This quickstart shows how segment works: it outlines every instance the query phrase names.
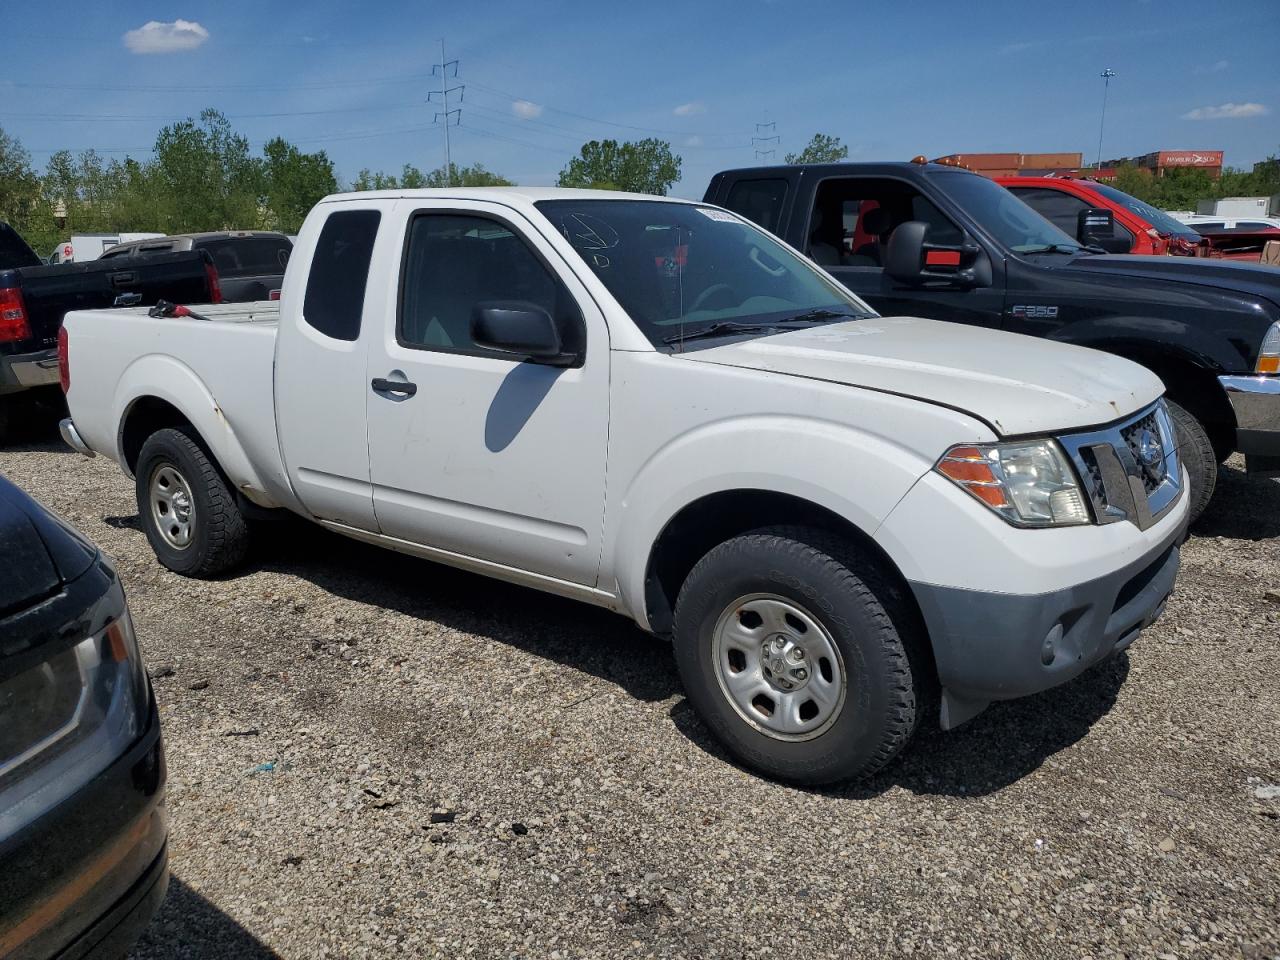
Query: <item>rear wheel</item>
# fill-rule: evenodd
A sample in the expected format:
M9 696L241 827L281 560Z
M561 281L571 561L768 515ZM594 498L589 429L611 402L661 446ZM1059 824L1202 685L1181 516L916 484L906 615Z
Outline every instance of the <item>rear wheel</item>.
M1194 523L1206 509L1213 495L1217 479L1219 460L1205 426L1187 410L1174 402L1166 400L1167 406L1177 436L1179 455L1189 474L1190 522Z
M136 493L141 523L156 556L170 570L190 577L212 577L230 570L242 561L248 549L248 528L221 473L196 442L181 430L169 428L156 432L143 443L136 467Z
M908 741L916 726L919 698L918 683L907 654L907 618L897 614L895 601L873 564L842 541L814 528L772 528L738 536L714 548L697 564L682 586L675 611L675 656L689 700L700 717L737 759L766 775L798 783L820 784L872 774L891 760Z

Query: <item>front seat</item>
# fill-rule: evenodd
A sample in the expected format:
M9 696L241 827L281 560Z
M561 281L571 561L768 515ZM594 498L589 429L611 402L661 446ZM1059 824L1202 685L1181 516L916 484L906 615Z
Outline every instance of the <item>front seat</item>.
M822 266L841 265L841 259L839 247L830 243L826 231L825 217L821 208L817 208L814 212L809 240L809 255L814 262Z
M887 245L888 238L894 227L891 217L883 207L877 206L862 215L860 224L861 232L869 235L874 239L859 246L853 253L853 258L859 265L882 266L880 248Z

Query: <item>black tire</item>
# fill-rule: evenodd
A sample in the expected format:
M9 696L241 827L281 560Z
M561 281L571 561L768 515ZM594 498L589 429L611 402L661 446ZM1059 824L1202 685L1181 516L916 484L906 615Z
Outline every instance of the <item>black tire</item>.
M813 528L767 528L733 538L712 549L692 570L679 592L674 621L674 647L677 664L688 699L700 718L739 761L764 775L794 783L816 785L868 776L882 768L902 750L915 730L923 695L920 678L907 654L915 642L914 628L874 565L841 539ZM756 594L773 595L798 605L818 621L838 649L846 684L843 704L824 731L804 740L778 739L747 720L720 684L714 652L716 627L741 598Z
M1213 496L1218 476L1219 459L1205 427L1187 410L1172 401L1167 401L1168 410L1177 436L1179 456L1189 475L1190 522L1194 523L1204 512Z
M222 474L197 443L179 429L166 428L153 434L142 445L135 472L135 487L141 525L159 561L171 571L194 578L210 578L225 573L240 564L246 555L249 543L248 527ZM160 530L150 502L151 482L157 471L167 467L177 472L190 490L190 540L184 547L175 547Z

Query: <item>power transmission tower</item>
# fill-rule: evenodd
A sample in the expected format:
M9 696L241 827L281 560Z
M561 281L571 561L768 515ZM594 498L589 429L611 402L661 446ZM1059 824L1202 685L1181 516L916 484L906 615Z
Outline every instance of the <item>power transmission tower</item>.
M445 45L443 37L440 41L441 55L440 64L432 66L432 75L441 77L441 90L429 92L427 103L433 103L436 96L440 97L441 109L434 114L433 123L440 123L443 117L444 140L446 161L445 168L447 186L452 186L452 166L449 128L453 117L457 117L452 125L461 125L461 107L449 109L449 94L458 92L458 103L462 102L465 89L465 84L459 84L449 87L448 82L451 68L453 79L457 77L458 59L449 61L445 59Z
M776 148L780 141L780 137L776 133L776 122L764 122L755 124L755 134L752 138L752 143L756 159L761 162L776 157ZM766 148L758 145L771 144L775 146Z

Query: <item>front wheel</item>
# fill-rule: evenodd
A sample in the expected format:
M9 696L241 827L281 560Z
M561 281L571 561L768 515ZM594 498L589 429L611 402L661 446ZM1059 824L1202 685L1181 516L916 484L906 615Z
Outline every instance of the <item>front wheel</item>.
M890 761L905 745L916 727L919 697L918 680L907 654L907 622L873 564L842 541L814 528L772 528L738 536L712 549L695 567L681 588L675 614L675 657L687 695L697 714L737 759L766 775L801 784L822 784L872 774Z
M136 466L136 495L142 527L159 561L170 570L190 577L207 578L227 572L242 561L248 549L248 529L234 497L216 466L186 433L172 428L158 431L144 442Z
M1170 400L1166 400L1167 407L1178 441L1179 458L1188 471L1189 479L1190 514L1189 522L1194 523L1206 509L1214 493L1218 475L1219 459L1204 425L1187 410Z

